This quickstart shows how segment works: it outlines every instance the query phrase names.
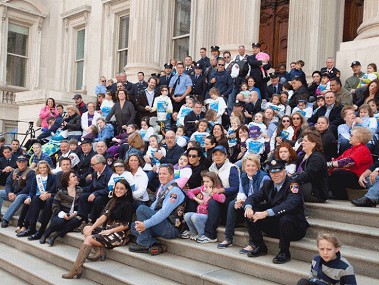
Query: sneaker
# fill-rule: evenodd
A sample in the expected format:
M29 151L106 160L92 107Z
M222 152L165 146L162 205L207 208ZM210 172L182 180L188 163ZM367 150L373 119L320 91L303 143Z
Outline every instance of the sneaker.
M212 239L208 237L205 235L204 235L200 237L195 240L199 243L206 243L217 242L217 237L216 239Z
M229 247L231 247L233 245L231 241L225 240L223 242L218 244L217 247L217 248L222 249Z
M198 235L191 235L190 238L190 240L195 240L196 241L198 237Z
M190 237L190 232L187 230L186 230L181 234L181 238L184 239L189 239Z

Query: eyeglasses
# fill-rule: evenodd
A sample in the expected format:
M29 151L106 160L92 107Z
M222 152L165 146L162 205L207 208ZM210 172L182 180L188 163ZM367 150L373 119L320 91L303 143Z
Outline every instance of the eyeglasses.
M218 66L225 66L225 64L218 64Z
M92 167L100 163L101 162L96 162L98 163L91 163L91 165Z
M70 178L73 178L78 177L74 174L70 175Z
M224 56L224 59L229 58L231 57L229 56Z
M302 120L299 118L294 117L294 118L291 119L293 120Z
M198 157L198 155L188 155L189 158L194 158Z
M288 122L289 124L290 120L282 120L283 123Z
M106 80L101 80L101 82L106 82Z

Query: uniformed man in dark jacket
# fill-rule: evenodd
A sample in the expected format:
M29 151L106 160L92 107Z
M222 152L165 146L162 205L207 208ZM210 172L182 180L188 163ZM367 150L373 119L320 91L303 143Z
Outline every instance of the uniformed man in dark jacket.
M165 75L163 76L161 75L159 79L159 86L165 85L168 86L172 77L172 71L173 65L168 63L164 64L164 69Z
M206 68L210 66L210 57L209 59L206 55L206 48L204 47L203 46L200 50L200 55L201 57L197 62L198 65L199 63L202 67L203 74L205 72Z
M267 255L268 250L263 240L262 231L271 237L279 238L280 253L273 259L273 263L281 264L290 261L291 257L289 249L291 241L296 241L303 238L309 225L304 216L304 207L302 193L299 185L286 175L285 165L285 161L279 160L272 160L269 165L269 172L272 180L265 181L260 190L255 192L246 199L244 206L248 227L250 244L254 249L248 253L248 257L257 257L263 255Z
M271 67L271 66L270 62L266 62L261 60L256 60L256 56L261 50L260 51L261 46L260 43L253 43L252 46L253 55L248 56L247 60L249 65L250 65L250 76L254 78L255 83L255 87L256 87L260 90L262 95L264 95L265 94L266 84L268 80L267 72ZM262 72L261 67L263 67L264 71L264 75Z
M207 92L207 84L205 80L205 78L202 73L203 66L201 64L197 64L195 67L195 75L191 76L192 84L193 82L192 94L194 95L196 99L201 101L202 102L204 101L206 90Z

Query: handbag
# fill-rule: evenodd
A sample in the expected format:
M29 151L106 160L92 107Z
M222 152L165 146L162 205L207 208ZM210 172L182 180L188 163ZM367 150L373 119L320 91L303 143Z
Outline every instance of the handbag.
M36 126L39 127L41 127L42 121L41 117L40 119L39 117L36 122Z

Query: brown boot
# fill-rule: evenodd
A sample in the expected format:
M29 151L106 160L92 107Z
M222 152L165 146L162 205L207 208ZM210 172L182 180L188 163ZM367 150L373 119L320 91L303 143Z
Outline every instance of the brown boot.
M106 257L106 252L104 247L96 247L94 248L95 252L94 254L90 254L87 258L88 260L93 261L98 261L100 259L102 261L104 261Z
M78 279L81 277L83 270L83 265L92 248L92 246L84 244L81 246L79 253L73 266L69 273L65 274L62 275L62 278L67 279L71 279L75 278Z

